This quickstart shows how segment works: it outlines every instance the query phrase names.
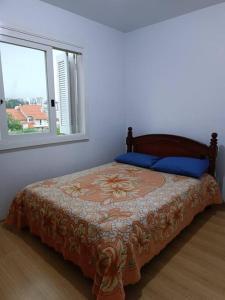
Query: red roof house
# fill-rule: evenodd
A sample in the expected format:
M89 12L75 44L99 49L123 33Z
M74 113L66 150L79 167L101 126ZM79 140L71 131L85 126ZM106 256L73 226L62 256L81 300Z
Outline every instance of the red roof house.
M21 105L11 109L6 109L6 112L11 115L12 118L16 120L20 121L21 125L23 125L23 128L43 128L48 127L48 116L46 112L44 112L41 105Z

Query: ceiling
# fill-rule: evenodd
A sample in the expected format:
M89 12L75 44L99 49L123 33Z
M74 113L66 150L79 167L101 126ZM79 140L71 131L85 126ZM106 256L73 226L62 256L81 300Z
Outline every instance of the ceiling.
M109 26L124 32L127 32L168 19L181 15L209 6L224 2L225 0L62 0L41 0L77 14L90 19Z

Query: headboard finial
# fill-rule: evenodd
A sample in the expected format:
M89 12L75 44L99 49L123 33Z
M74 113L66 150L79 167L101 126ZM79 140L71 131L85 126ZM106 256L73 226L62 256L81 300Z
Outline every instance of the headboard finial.
M127 148L127 152L132 152L132 142L133 138L132 127L128 127L128 134L126 140Z
M211 137L212 135L211 143L212 143L216 142L217 144L217 140L218 134L214 132L215 133L212 133Z
M212 133L211 138L210 145L209 149L210 147L210 153L209 158L210 162L209 173L214 176L215 175L216 165L216 160L218 149L218 144L217 146L218 140L217 141L218 134L216 133Z

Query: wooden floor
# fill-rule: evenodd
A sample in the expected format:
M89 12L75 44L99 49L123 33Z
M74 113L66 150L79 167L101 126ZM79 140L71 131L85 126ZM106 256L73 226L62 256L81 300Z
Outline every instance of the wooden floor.
M208 209L203 213L196 217L192 224L187 228L158 256L142 269L142 278L140 282L135 285L126 287L126 299L147 299L151 300L156 299L180 299L225 299L225 206L220 206ZM67 300L94 299L91 293L92 281L85 278L77 267L68 262L64 261L62 257L51 249L41 243L39 239L30 235L28 231L18 232L8 230L2 223L0 226L0 300Z

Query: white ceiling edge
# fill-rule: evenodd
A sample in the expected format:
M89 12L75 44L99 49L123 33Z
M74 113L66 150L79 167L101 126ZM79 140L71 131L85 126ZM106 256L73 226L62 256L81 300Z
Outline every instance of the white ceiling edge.
M123 32L130 32L140 28L155 24L164 21L194 12L195 11L219 4L224 3L225 0L165 0L93 0L40 0L49 4L71 12L91 20L110 27Z

